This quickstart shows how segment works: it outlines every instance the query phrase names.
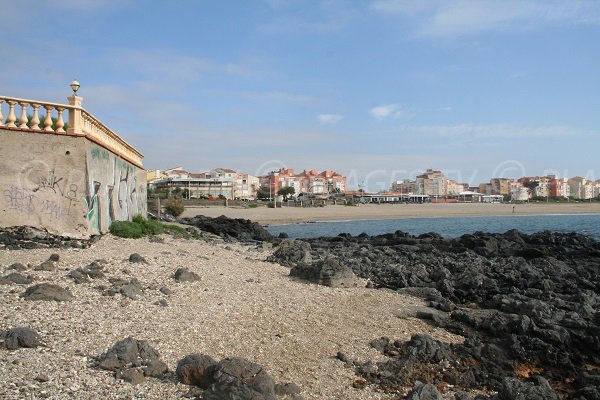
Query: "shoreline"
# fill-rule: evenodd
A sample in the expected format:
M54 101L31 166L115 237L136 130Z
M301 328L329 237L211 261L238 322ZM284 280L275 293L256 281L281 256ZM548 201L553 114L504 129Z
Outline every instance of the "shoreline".
M197 215L203 215L209 217L217 217L223 215L232 218L248 219L263 225L285 225L302 223L333 222L363 220L375 220L413 218L462 217L499 216L569 215L600 214L600 203L539 203L517 204L513 213L513 204L450 203L438 204L367 204L355 207L349 207L341 205L331 205L323 207L302 208L298 207L286 207L274 209L264 207L252 208L226 207L222 206L204 207L187 207L181 217L193 217Z

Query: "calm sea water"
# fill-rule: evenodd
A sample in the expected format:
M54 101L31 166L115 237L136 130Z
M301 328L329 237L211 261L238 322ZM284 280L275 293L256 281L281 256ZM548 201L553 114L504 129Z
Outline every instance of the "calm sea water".
M266 228L270 233L277 235L281 232L287 233L290 238L306 238L324 236L334 236L342 232L357 235L364 232L370 235L389 233L399 230L415 235L430 232L436 232L447 238L456 237L478 231L493 232L501 233L511 229L517 229L525 233L532 233L545 230L560 232L575 232L588 235L600 240L600 214L580 214L576 215L546 215L524 216L488 216L454 217L410 218L375 220L333 221L323 222L277 225L271 225Z

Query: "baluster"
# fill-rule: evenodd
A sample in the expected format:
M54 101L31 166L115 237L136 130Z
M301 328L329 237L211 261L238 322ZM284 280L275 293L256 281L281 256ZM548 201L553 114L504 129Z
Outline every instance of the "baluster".
M56 126L56 132L59 133L65 133L65 130L63 129L64 125L63 114L64 108L58 107L57 108L58 116Z
M15 101L10 101L10 100L6 102L9 104L9 111L7 119L7 127L11 128L15 128L17 127L15 123L17 119L14 111L14 107L16 103Z
M20 104L21 108L20 124L19 127L21 129L28 129L28 124L27 126L28 121L27 116L27 108L29 104L25 102L22 102L18 104Z
M45 105L44 107L46 110L46 114L44 122L44 131L51 132L53 131L52 126L51 111L53 107L51 106Z
M38 104L32 104L33 111L33 115L31 121L31 125L30 129L36 130L40 130L39 124L40 122L39 115L39 111L40 105Z
M3 126L4 126L4 117L2 113L2 103L5 101L1 99L0 100L0 127Z

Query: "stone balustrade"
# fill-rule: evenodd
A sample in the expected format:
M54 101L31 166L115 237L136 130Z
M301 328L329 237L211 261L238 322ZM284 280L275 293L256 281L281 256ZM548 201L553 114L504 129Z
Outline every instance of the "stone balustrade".
M13 130L20 130L43 133L77 136L83 136L141 168L143 156L140 152L124 140L117 134L81 107L82 97L73 96L68 98L70 104L61 104L16 98L0 96L0 128L7 128ZM68 117L65 123L64 110L68 111Z

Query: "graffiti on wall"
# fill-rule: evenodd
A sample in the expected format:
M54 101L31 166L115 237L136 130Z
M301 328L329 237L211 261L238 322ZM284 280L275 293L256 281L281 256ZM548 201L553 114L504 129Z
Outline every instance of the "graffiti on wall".
M78 193L77 174L73 171L63 175L56 173L55 168L50 167L47 163L41 160L33 160L23 166L15 183L5 188L2 192L6 208L11 211L29 219L46 217L51 220L63 221L68 216L72 214L75 204L79 202Z
M129 220L137 214L145 214L145 198L141 198L138 186L138 168L126 161L101 147L94 145L89 149L88 166L87 189L83 201L85 205L86 216L92 227L99 231L106 230L114 220Z

